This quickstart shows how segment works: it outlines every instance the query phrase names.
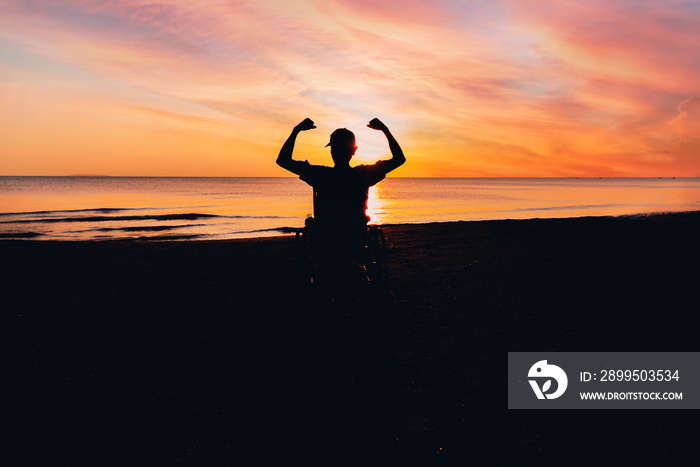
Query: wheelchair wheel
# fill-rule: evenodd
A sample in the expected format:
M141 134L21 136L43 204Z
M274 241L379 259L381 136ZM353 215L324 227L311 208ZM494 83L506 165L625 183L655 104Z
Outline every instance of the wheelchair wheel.
M388 282L388 267L386 243L383 231L377 226L368 226L366 242L357 266L365 270L358 277L359 270L353 265L351 276L357 276L357 280L362 276L366 276L369 285L376 289L384 288ZM329 278L338 271L327 268L323 268L324 263L315 256L314 239L311 228L307 225L303 228L296 229L296 251L295 256L296 272L300 285L316 285ZM339 277L333 278L336 282Z
M296 269L296 276L300 285L309 285L313 283L313 273L314 265L308 229L306 228L299 228L295 230L295 254L294 261Z
M367 241L365 252L365 258L364 265L367 271L367 275L370 280L371 285L375 286L384 287L388 281L388 265L386 243L384 234L381 228L377 226L368 226Z

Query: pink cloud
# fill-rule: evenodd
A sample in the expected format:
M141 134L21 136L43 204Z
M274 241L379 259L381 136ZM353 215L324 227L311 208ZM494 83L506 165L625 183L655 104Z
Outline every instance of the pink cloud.
M678 114L676 118L671 121L671 126L676 130L680 141L687 142L693 140L699 145L696 147L700 148L700 98L697 96L690 96L678 105Z
M0 44L46 60L42 69L49 82L58 62L91 75L90 90L103 92L116 106L121 98L113 95L116 81L121 92L132 87L144 114L168 122L172 113L181 112L183 125L208 125L197 118L226 123L245 140L270 138L308 115L328 127L362 125L376 113L385 113L415 150L416 167L442 164L441 173L531 175L652 174L665 166L700 174L700 167L688 155L698 127L697 101L700 65L696 57L700 38L695 32L700 10L690 2L537 1L533 0L449 2L351 0L276 2L210 0L202 2L124 0L120 1L0 1ZM80 96L85 83L75 81L70 92ZM131 108L136 97L122 99L121 105ZM427 154L437 139L441 153ZM463 153L474 154L470 164L464 164Z

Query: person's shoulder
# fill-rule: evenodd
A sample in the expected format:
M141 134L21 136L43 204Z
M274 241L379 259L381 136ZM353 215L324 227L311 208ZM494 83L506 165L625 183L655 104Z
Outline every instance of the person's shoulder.
M322 179L327 178L327 175L332 168L327 166L310 164L307 160L300 163L304 165L299 172L299 178L308 183L312 185L319 183Z
M332 168L327 166L321 165L317 165L309 163L307 159L303 161L299 161L300 166L307 170L316 171L325 171L330 169Z
M327 174L333 172L333 168L328 166L322 165L318 165L308 164L308 162L307 161L308 167L308 171L317 174Z
M356 166L353 168L363 171L368 170L372 170L374 169L383 167L385 165L386 161L380 160L372 164L364 164Z
M362 178L367 186L371 186L375 184L384 179L386 172L385 165L385 161L379 161L375 163L368 165L360 165L355 167L356 173L359 173Z
M387 161L380 160L372 164L355 166L355 168L358 172L367 173L380 173L386 171L386 165Z

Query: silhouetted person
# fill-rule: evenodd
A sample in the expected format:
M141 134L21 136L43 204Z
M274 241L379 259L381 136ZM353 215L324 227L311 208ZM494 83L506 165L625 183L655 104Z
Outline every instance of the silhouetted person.
M277 162L314 188L314 218L306 221L314 258L313 282L322 282L320 301L303 302L309 307L306 320L287 349L293 349L301 342L311 346L307 350L298 348L302 357L295 360L310 366L304 393L312 396L305 410L304 419L315 413L314 425L322 428L319 436L327 437L321 445L340 447L340 451L352 448L352 455L359 455L358 450L371 450L388 442L387 384L385 380L390 352L388 348L390 335L385 322L387 314L373 295L363 296L361 301L355 301L358 286L368 283L361 256L366 242L369 219L366 212L369 188L384 179L386 174L402 165L406 161L401 148L384 123L375 118L370 121L368 127L383 132L387 138L392 157L372 164L351 167L350 162L357 149L354 133L344 128L335 130L331 135L329 144L334 166L311 165L308 161L293 160L292 156L297 136L300 132L316 128L313 121L307 118L296 126L280 151ZM326 293L330 293L331 302L325 301ZM293 320L301 319L296 313Z
M277 161L278 165L296 174L314 188L314 219L309 227L313 229L317 251L324 261L333 263L333 267L345 264L353 260L365 243L369 218L366 213L369 188L385 178L386 174L404 163L405 158L399 145L385 124L375 117L369 122L368 127L383 132L387 138L392 156L391 159L379 161L371 165L350 166L350 161L357 149L354 133L344 128L335 130L331 135L329 144L334 167L313 165L305 161L292 160L292 155L296 138L300 132L316 128L313 121L307 118L296 126L280 151Z

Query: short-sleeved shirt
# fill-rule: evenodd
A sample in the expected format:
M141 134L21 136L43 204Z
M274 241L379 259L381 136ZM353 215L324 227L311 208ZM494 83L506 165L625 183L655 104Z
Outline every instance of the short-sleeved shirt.
M336 227L366 225L369 219L366 213L369 188L385 178L387 172L386 161L380 161L375 164L341 168L312 165L305 161L298 173L301 179L314 188L314 215L318 223Z

